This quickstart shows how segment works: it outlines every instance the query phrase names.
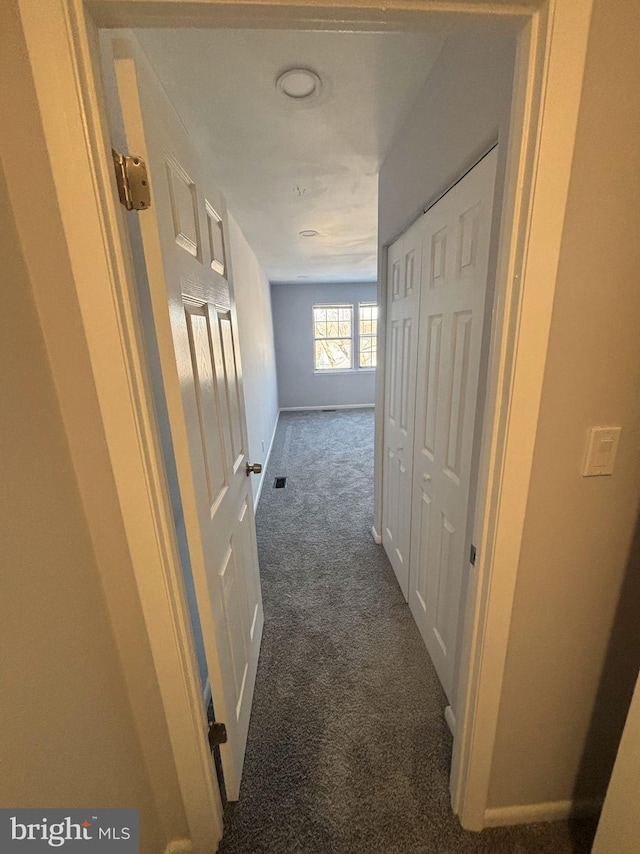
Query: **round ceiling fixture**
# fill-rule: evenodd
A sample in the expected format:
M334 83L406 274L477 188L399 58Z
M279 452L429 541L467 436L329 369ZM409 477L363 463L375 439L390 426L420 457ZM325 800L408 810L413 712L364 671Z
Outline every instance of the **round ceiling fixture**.
M295 67L287 70L280 74L276 81L276 87L282 94L295 101L308 101L317 98L321 92L322 82L320 78L315 72L310 69L301 67Z
M303 230L299 232L299 235L303 237L307 237L308 238L318 236L319 232L315 230L307 229L309 230Z

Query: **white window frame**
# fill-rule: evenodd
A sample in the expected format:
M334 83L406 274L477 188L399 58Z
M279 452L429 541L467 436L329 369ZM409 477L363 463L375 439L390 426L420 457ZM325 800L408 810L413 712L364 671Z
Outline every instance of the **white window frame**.
M355 357L357 340L355 334L357 325L355 321L356 314L355 305L352 303L341 303L333 302L331 303L321 303L312 305L312 325L313 347L313 363L314 373L322 375L353 372L355 368ZM341 335L328 338L316 338L315 329L316 320L315 313L317 309L349 309L351 312L351 328L349 337ZM351 365L347 368L331 368L327 369L318 367L316 361L315 345L317 340L345 340L349 339L351 343Z
M376 367L360 366L360 308L365 307L379 307L375 300L355 303L340 302L322 303L314 303L312 307L312 334L313 346L312 353L314 374L325 375L365 372L366 373L375 372ZM332 308L351 308L351 336L335 336L340 340L350 338L351 342L351 366L347 368L337 368L329 369L319 368L316 363L315 345L317 340L333 340L331 339L318 339L315 334L315 309L329 309ZM377 334L363 337L377 338Z
M376 348L376 364L372 366L362 366L360 363L361 350L360 345L360 338L370 338L377 343L377 335L379 316L379 307L377 301L358 302L356 330L357 340L357 367L359 371L371 372L376 370L377 366L377 345ZM376 330L374 333L362 335L360 331L361 311L362 308L375 308L378 310L375 318Z

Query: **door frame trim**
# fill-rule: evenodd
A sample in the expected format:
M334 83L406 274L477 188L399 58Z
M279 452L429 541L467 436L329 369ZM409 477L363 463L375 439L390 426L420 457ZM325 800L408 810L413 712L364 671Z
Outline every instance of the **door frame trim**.
M95 37L97 26L208 26L380 30L425 27L425 14L510 17L521 24L512 114L522 119L509 141L505 202L498 267L494 340L491 353L477 520L479 559L470 598L461 672L468 675L459 710L451 780L453 806L465 828L480 830L485 824L491 764L546 357L546 353L583 76L592 0L557 0L493 3L482 0L272 0L260 3L177 0L18 0L65 241L100 413L98 428L103 431L150 643L193 848L202 852L222 835L222 811L205 738L206 725L140 329L136 311L134 278L110 161L109 132L97 73ZM120 650L128 643L117 617L118 597L105 581L104 591ZM41 310L42 330L59 329L60 318ZM55 381L69 375L69 366L51 356ZM134 696L129 697L138 726L148 719L148 709L136 709ZM385 391L378 380L378 401Z

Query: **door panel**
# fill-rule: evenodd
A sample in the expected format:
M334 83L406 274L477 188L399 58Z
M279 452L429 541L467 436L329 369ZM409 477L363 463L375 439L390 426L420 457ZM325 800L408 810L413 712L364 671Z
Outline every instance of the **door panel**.
M242 462L245 455L242 424L242 410L240 400L240 391L236 363L236 358L230 311L222 312L218 311L218 319L221 338L222 357L224 366L225 386L228 405L229 422L231 437L231 445L234 473Z
M421 250L417 226L412 228L389 248L388 265L390 287L387 308L387 335L386 396L384 438L386 468L383 472L383 494L386 498L383 509L382 541L405 598L409 595L410 518L413 441L415 410L415 390Z
M456 483L460 484L460 467L465 421L465 407L468 382L470 349L473 318L471 311L454 312L452 326L452 363L450 371L451 378L450 409L447 436L446 467L445 471Z
M228 634L228 645L231 655L232 671L234 678L235 717L238 718L240 713L248 666L248 652L246 644L247 630L242 592L238 574L233 536L230 541L219 571L220 592L222 599L226 625Z
M387 416L389 420L395 423L397 419L397 388L396 384L398 353L398 320L390 320L389 329L389 335L390 339L389 346L390 359L389 380L387 399L388 406L387 411Z
M258 559L252 506L249 498L245 498L240 511L239 520L240 544L242 551L242 558L241 565L246 566L252 566L258 564ZM262 611L261 589L258 575L254 573L245 573L247 612L249 616L249 638L251 645L254 642Z
M221 500L228 485L228 475L222 430L214 368L212 358L212 331L209 325L206 307L185 304L185 314L188 328L199 420L201 441L203 450L203 468L206 478L209 503L212 513L216 504Z
M497 150L493 150L420 219L423 251L416 398L416 422L413 467L412 527L417 533L411 540L409 604L448 697L453 702L453 684L460 609L460 590L469 547L468 518L473 438L477 399Z
M432 503L431 498L423 488L421 489L420 512L420 525L417 533L419 538L419 553L423 555L428 555L431 547L432 525L431 521ZM422 609L426 609L426 604L428 597L427 586L428 576L426 570L426 561L418 565L416 571L416 576L413 582L414 591L417 598Z
M410 361L413 349L412 347L414 323L413 318L405 318L402 323L402 359L400 367L400 380L401 386L399 420L399 426L403 437L407 438L409 427L409 417L410 397L413 393L413 389L411 381Z
M426 344L426 363L425 367L426 387L424 391L425 397L425 412L423 422L423 451L433 460L435 456L436 426L438 414L439 384L441 368L442 336L442 322L443 318L441 314L435 314L427 317Z
M205 162L201 160L134 40L115 38L114 62L120 110L129 150L146 158L153 202L150 209L130 216L138 217L151 302L194 579L216 717L227 725L228 742L220 747L227 794L231 800L238 798L263 620L253 510L249 480L245 472L247 442L241 369L236 338L237 327L226 233L226 212L223 199L209 180Z

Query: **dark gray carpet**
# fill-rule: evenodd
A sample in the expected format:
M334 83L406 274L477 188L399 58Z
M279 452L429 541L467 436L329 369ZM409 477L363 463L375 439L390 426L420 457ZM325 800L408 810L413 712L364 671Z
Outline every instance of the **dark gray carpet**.
M240 801L227 807L221 853L310 854L411 854L419 852L529 852L556 854L589 851L587 832L563 822L470 833L463 831L450 809L448 785L451 738L442 714L446 701L422 641L384 553L371 538L373 491L373 411L353 410L330 413L282 413L257 515L258 542L266 619ZM285 490L272 489L273 478L282 475L288 478Z

